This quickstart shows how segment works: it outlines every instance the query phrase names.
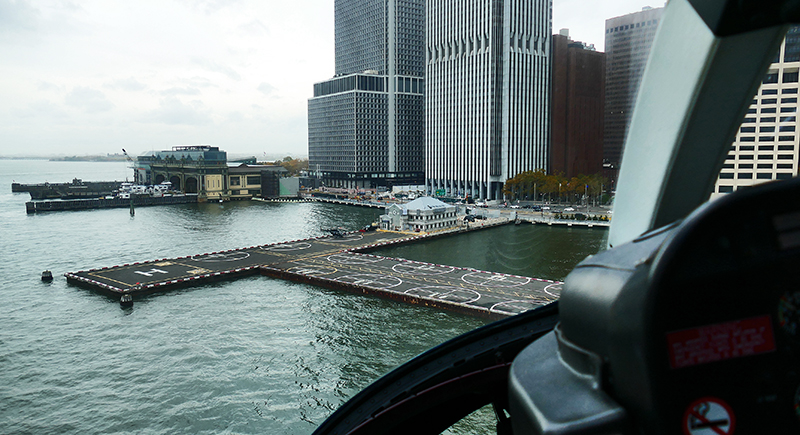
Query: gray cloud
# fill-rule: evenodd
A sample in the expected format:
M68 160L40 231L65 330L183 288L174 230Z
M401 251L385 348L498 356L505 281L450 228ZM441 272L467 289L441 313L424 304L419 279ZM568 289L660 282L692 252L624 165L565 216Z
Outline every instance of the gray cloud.
M48 82L43 81L39 81L38 86L37 84L37 89L41 91L63 91L63 86L58 85Z
M210 116L202 111L203 104L199 101L194 101L188 104L183 103L175 97L169 97L161 100L159 108L148 113L142 120L143 122L162 123L172 125L203 125L212 123Z
M39 27L38 22L41 18L41 14L39 10L33 6L26 0L0 0L0 35L11 33L23 33L35 31Z
M75 87L65 98L65 104L82 109L85 113L94 113L103 112L111 110L114 106L106 97L104 93L100 91L86 87Z
M39 100L30 104L27 108L14 112L17 117L22 118L53 118L57 119L66 118L69 116L60 105L55 104L48 100Z
M166 96L187 95L200 95L201 91L195 88L187 87L171 87L173 88L166 89L159 92L162 95Z
M265 82L263 82L258 86L257 90L267 96L273 95L277 89L273 86Z
M249 36L266 36L270 35L270 29L261 21L256 19L246 23L242 24L237 27L237 29L241 34Z
M208 71L220 73L232 79L237 81L241 80L241 77L233 68L210 61L206 59L198 58L194 58L193 62L202 68Z
M144 84L132 77L125 79L118 79L110 83L105 84L105 87L122 90L134 92L143 90L147 88L147 85Z

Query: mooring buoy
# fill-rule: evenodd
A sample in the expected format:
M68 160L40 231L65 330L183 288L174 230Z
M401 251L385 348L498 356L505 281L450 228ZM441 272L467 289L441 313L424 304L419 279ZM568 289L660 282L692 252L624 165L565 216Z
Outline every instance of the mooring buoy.
M51 271L50 270L46 270L42 272L41 276L41 280L45 282L50 282L53 280L53 276Z
M132 307L133 305L133 299L131 295L127 293L124 293L120 298L120 306L125 308Z

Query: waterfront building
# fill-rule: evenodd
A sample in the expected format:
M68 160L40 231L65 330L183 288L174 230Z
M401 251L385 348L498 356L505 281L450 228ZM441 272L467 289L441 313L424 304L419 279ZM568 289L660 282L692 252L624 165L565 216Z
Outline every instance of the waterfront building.
M422 183L424 178L424 119L423 115L424 71L424 2L420 0L335 0L335 77L315 84L313 97L308 101L309 168L327 187L356 188L373 188Z
M135 179L142 184L159 184L165 181L169 181L173 189L185 193L196 193L203 199L227 199L228 195L227 176L227 153L216 147L205 145L173 146L171 150L156 151L137 157L137 163Z
M792 178L798 174L798 156L800 156L800 143L797 132L798 90L800 70L800 26L793 26L788 32L773 62L770 66L747 112L724 163L711 198L743 188L769 181Z
M427 189L431 194L488 199L501 199L504 182L521 172L548 167L551 28L552 0L497 0L490 2L478 2L463 0L429 0L426 4L426 35L425 152L426 156L425 171Z
M457 208L432 197L421 197L405 204L392 204L385 208L386 213L380 216L380 228L386 230L428 232L455 227L457 223Z
M228 184L230 188L230 199L249 199L254 197L275 198L286 196L296 197L298 195L299 187L292 192L289 188L284 189L284 195L281 194L281 180L286 179L285 184L290 179L285 177L288 172L286 169L278 165L239 164L241 165L228 167ZM299 178L295 178L296 181L299 185Z
M560 34L553 35L552 68L551 145L551 158L550 173L555 174L562 174L568 179L582 175L598 174L602 172L604 121L605 69L605 53L595 51L595 46L572 40L567 29L562 29Z
M655 8L645 7L642 11L606 20L605 35L606 73L605 106L605 117L603 162L606 169L605 176L614 182L622 158L625 139L644 70L646 66L653 40L664 8Z

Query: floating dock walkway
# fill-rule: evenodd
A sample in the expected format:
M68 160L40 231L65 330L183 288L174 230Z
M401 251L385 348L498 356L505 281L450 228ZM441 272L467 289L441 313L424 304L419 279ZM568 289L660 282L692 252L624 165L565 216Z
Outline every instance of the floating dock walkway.
M340 238L329 236L184 257L157 260L65 274L68 282L118 297L125 294L137 296L215 281L257 274L307 283L324 287L371 295L496 319L520 313L555 300L560 296L561 282L377 256L365 253L383 246L414 242L450 233L423 235L378 231L349 233Z

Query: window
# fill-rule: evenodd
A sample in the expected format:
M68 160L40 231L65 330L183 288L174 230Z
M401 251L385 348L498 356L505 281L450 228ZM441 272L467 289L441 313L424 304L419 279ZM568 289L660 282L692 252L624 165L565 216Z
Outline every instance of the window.
M740 179L752 179L752 173L739 173L737 178Z
M759 151L772 151L774 150L774 146L772 145L760 145L758 148Z
M795 116L781 116L780 118L780 122L794 122L796 118Z
M757 173L757 179L764 179L771 180L772 178L772 174L770 173Z
M786 179L790 179L794 176L790 173L777 173L776 175L776 179L781 180Z
M719 176L720 179L733 179L734 174L732 173L720 173Z
M759 142L774 142L775 139L774 136L759 136Z
M239 186L240 184L240 177L238 176L231 176L230 179L230 185L233 186Z
M791 88L789 89L784 89L782 90L782 94L798 94L798 89L796 88Z
M755 133L755 127L741 127L740 130L740 132L745 133Z
M771 164L759 163L757 166L758 169L772 169L773 167L773 165Z
M797 83L798 81L799 76L797 68L793 68L795 69L787 69L783 74L783 83Z
M783 98L781 99L781 103L784 104L797 103L797 97L791 97L789 98Z
M755 142L755 137L751 136L747 137L740 137L740 142Z
M761 103L765 105L768 104L775 104L777 103L777 99L775 98L770 98L766 99L763 99L762 98Z
M753 169L753 164L751 163L747 164L739 164L738 167L740 170L743 169Z
M739 158L741 160L754 160L753 155L740 155Z
M761 111L762 114L769 114L776 113L776 108L762 108Z
M773 126L762 126L759 128L759 132L763 133L766 132L775 132L775 127Z
M779 129L780 132L794 132L796 128L796 126L794 125L784 125L786 126L781 126Z
M768 123L775 122L776 118L774 117L763 117L762 119L761 117L761 122L764 123Z
M721 193L728 193L733 192L733 186L719 186L718 192Z
M740 146L740 151L752 151L754 150L754 146Z
M777 169L791 169L793 168L793 164L779 163L777 165Z
M794 136L779 136L779 141L794 141Z
M769 70L765 76L762 82L762 83L766 84L773 83L778 83L778 71L776 70Z
M773 157L771 154L764 154L762 155L758 155L758 160L772 160L772 156Z
M790 154L783 154L777 156L779 160L793 160L794 156Z
M761 93L763 95L776 95L778 94L778 90L776 89L763 89Z
M782 107L780 112L783 113L794 113L797 111L797 107ZM771 112L769 113L773 113L775 112ZM762 112L763 114L763 109Z
M725 169L733 169L734 167L734 165L732 164L723 164L722 168Z
M793 151L794 149L794 145L778 145L778 150L781 151Z
M744 118L743 123L754 123L756 122L756 118L750 117L752 118Z
M259 176L248 176L247 175L246 180L247 185L260 185L261 183L261 177Z

